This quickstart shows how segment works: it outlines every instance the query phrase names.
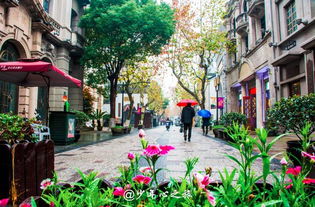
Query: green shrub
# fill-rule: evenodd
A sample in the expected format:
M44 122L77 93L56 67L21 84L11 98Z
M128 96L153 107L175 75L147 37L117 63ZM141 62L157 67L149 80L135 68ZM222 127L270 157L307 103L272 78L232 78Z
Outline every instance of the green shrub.
M246 125L247 121L247 119L245 115L240 113L235 112L231 112L229 113L225 113L220 119L220 125L229 126L233 126L233 123L237 123L239 125Z
M77 125L80 129L83 125L84 126L85 123L90 120L89 116L85 113L81 111L74 110L71 112L74 112L76 117L77 123Z
M25 118L15 115L8 114L4 114L0 113L0 139L2 139L12 144L22 140L35 141L35 139L33 136L34 131L31 125L32 121L28 120L25 120Z
M311 127L309 133L312 134L315 130L315 94L311 94L306 96L296 96L288 98L283 98L279 101L275 103L275 104L268 112L267 118L269 122L273 123L277 126L284 128L286 131L291 130L299 137L305 125L305 123L311 123Z

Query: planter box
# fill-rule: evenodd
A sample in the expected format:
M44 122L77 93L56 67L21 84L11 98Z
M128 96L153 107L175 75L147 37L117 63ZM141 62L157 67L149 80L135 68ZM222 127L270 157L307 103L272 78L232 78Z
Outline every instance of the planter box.
M120 135L124 134L124 128L111 128L112 134L113 136Z
M19 143L12 146L5 144L0 144L0 155L1 159L0 166L0 170L1 174L0 179L0 199L6 198L10 198L14 205L18 205L20 203L26 198L32 196L37 196L41 195L42 191L40 188L40 184L44 179L53 177L54 167L54 142L51 140L47 140L34 143Z

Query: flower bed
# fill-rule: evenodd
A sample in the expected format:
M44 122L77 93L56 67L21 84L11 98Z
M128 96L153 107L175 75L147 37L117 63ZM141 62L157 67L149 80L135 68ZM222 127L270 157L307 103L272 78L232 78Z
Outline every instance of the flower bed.
M84 206L90 207L139 206L151 207L156 206L181 206L185 207L196 206L250 206L312 206L315 200L314 191L314 179L307 177L308 171L315 162L315 155L302 152L304 160L301 166L289 167L288 158L282 158L281 163L281 172L275 173L270 168L270 162L272 158L268 154L274 143L283 136L279 136L267 143L267 131L263 129L256 130L257 137L252 137L245 128L235 124L226 131L233 141L231 145L239 151L239 156L225 155L240 167L231 171L225 170L220 173L221 182L214 182L211 178L212 170L209 166L202 172L193 172L199 158L192 158L185 161L186 171L178 180L172 178L167 182L158 183L157 175L164 170L156 165L159 159L175 149L168 145L150 145L143 130L139 131L140 142L143 149L141 154L128 153L125 158L130 160L130 165L120 167L120 175L117 182L113 183L113 187L103 184L104 182L101 178L97 178L97 173L93 172L86 175L79 172L82 178L80 182L61 185L56 176L50 183L46 182L41 199L49 206L61 207ZM256 172L252 171L252 164L258 159L262 159L262 172ZM145 159L147 167L139 167L139 159ZM252 153L255 146L260 150L259 154ZM23 203L27 205L36 206L36 202L33 198L32 203ZM273 183L267 183L268 178L273 178Z

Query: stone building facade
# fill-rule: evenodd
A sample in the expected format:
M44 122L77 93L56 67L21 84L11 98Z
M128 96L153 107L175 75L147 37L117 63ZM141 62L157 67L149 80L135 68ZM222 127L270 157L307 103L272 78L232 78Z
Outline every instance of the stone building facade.
M228 14L226 17L226 24L228 31L228 37L234 41L237 47L237 52L232 54L227 54L226 61L227 90L228 111L234 111L244 113L247 117L250 128L263 127L266 119L266 110L282 97L286 97L294 95L302 95L310 93L314 90L314 36L315 36L313 16L315 5L314 0L305 0L301 1L287 0L278 0L274 1L266 0L230 0L227 5L228 9Z
M80 64L80 57L82 56L83 32L78 26L79 18L83 13L83 9L89 0L26 0L22 1L14 0L4 0L0 2L0 57L1 61L13 61L22 58L34 58L49 62L74 77L83 80L83 70ZM35 87L31 88L19 87L13 84L2 81L0 84L0 112L10 112L17 113L29 118L34 117L36 112L40 114L44 119L46 109L45 102L46 91L45 88L39 88ZM83 106L82 89L76 88L67 88L51 87L50 92L49 103L51 111L58 111L63 110L63 103L62 96L67 93L71 108L81 110Z

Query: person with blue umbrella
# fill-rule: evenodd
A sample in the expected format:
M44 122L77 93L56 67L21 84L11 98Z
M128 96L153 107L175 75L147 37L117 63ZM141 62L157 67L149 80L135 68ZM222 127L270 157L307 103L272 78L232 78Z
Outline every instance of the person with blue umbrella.
M199 111L198 110L198 115L202 117L202 121L203 121L202 125L203 135L207 136L208 132L208 129L210 125L211 112L207 110L203 109Z

